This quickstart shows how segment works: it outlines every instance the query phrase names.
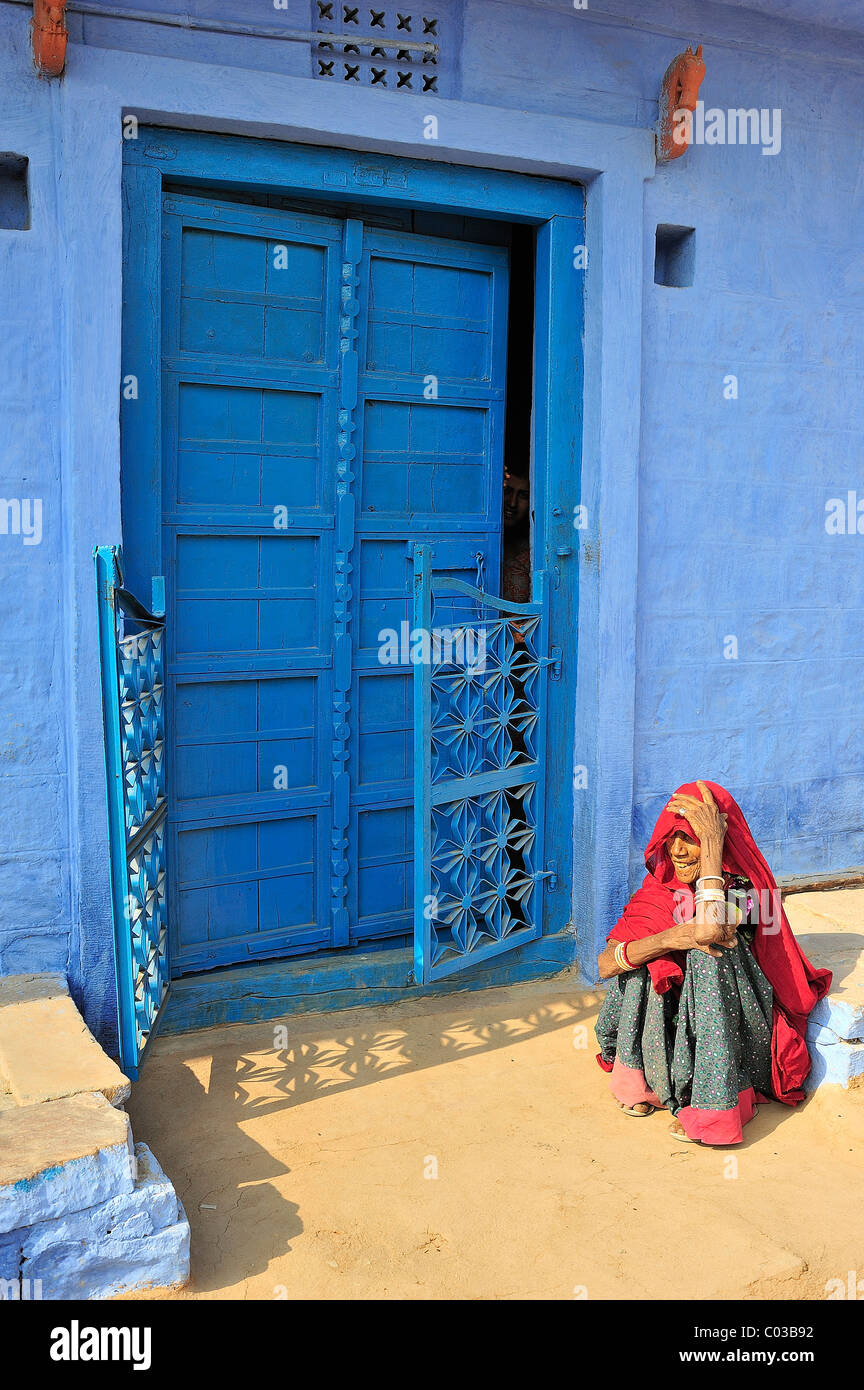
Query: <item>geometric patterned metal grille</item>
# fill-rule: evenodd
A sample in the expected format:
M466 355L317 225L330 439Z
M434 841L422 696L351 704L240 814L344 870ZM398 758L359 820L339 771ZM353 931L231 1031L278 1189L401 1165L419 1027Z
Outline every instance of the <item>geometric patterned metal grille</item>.
M115 589L117 633L120 729L126 834L127 899L131 947L136 1045L139 1055L147 1041L168 985L165 853L165 813L167 806L164 754L164 625L126 634L129 628L138 628L136 619L123 612L121 596Z
M145 822L165 804L164 773L164 730L163 629L156 629L122 638L119 642L120 707L126 804L125 811L127 834L130 838L138 833Z
M479 610L461 628L463 653L482 651L482 660L453 660L460 640L450 641L448 651L432 651L431 676L432 706L431 734L433 754L432 771L433 784L447 778L464 777L536 760L537 704L540 669L535 644L540 618L535 616L519 623L523 644L516 643L511 619L481 617ZM433 611L433 627L453 631L453 605L437 602Z
M547 658L542 604L509 605L453 580L432 572L428 577L427 613L431 630L430 663L414 676L426 685L425 717L429 752L427 879L422 971L424 980L441 978L486 957L517 946L541 934L542 838L544 715ZM423 625L419 608L414 615L415 627Z
M152 614L122 587L121 557L117 547L99 547L96 552L105 740L121 1055L124 1067L133 1078L169 985L165 825L167 813L165 750L164 614Z
M131 936L136 1039L139 1055L150 1033L167 987L167 938L165 848L165 822L164 817L138 844L128 858L129 906L129 924Z
M535 839L532 810L534 786L529 784L509 792L496 791L435 806L432 813L432 895L436 903L436 916L432 919L433 965L452 957L467 955L486 941L503 941L514 931L527 928L531 922L534 865L532 851Z

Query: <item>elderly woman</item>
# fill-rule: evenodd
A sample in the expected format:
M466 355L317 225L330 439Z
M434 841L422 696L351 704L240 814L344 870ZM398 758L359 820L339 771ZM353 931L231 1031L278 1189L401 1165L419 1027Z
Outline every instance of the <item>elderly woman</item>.
M793 1106L801 1100L810 1062L805 1039L807 1016L831 985L831 972L814 968L798 947L782 908L776 883L734 798L717 784L700 781L680 787L660 815L644 856L648 874L628 904L598 960L600 977L613 980L596 1025L600 1066L610 1074L610 1089L626 1114L643 1117L664 1106L674 1115L671 1135L682 1141L726 1146L741 1142L743 1125L754 1115L757 1102L773 1098Z

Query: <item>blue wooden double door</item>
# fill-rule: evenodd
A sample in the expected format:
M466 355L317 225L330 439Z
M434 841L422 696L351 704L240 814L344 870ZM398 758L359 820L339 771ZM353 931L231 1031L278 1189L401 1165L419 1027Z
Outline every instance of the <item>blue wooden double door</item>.
M173 973L408 937L413 921L412 844L414 759L419 754L412 721L411 600L413 546L429 544L437 571L498 591L509 265L505 248L380 229L354 217L330 217L172 194L163 200L162 563L167 589L168 752L171 769L170 841Z

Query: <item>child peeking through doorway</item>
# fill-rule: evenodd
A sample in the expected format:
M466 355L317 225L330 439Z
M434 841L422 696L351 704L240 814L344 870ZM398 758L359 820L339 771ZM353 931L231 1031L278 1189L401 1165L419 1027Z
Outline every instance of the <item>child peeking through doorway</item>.
M505 468L503 490L503 534L501 591L503 598L511 602L526 603L531 601L530 511L530 482L527 475ZM521 624L518 620L511 620L510 627L515 648L515 662L509 678L514 699L507 731L517 762L530 761L531 755L522 730L522 716L529 710L524 681L529 660ZM505 793L512 824L527 829L528 809L524 800L524 789L512 788ZM507 850L510 871L517 880L525 871L525 859L515 840ZM518 896L508 894L506 901L512 919L517 922L524 920L524 910Z
M530 484L528 476L505 468L504 476L503 499L502 597L513 602L524 603L531 602L530 519Z

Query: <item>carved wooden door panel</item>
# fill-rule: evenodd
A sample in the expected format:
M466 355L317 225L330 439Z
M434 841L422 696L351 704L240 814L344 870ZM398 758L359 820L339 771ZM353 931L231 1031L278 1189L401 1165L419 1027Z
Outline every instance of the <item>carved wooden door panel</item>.
M412 544L434 542L440 566L467 581L499 571L508 259L503 249L370 228L359 221L167 194L163 200L162 553L166 582L171 881L174 973L357 944L410 938L413 924L414 730L411 664L402 635L411 620Z

